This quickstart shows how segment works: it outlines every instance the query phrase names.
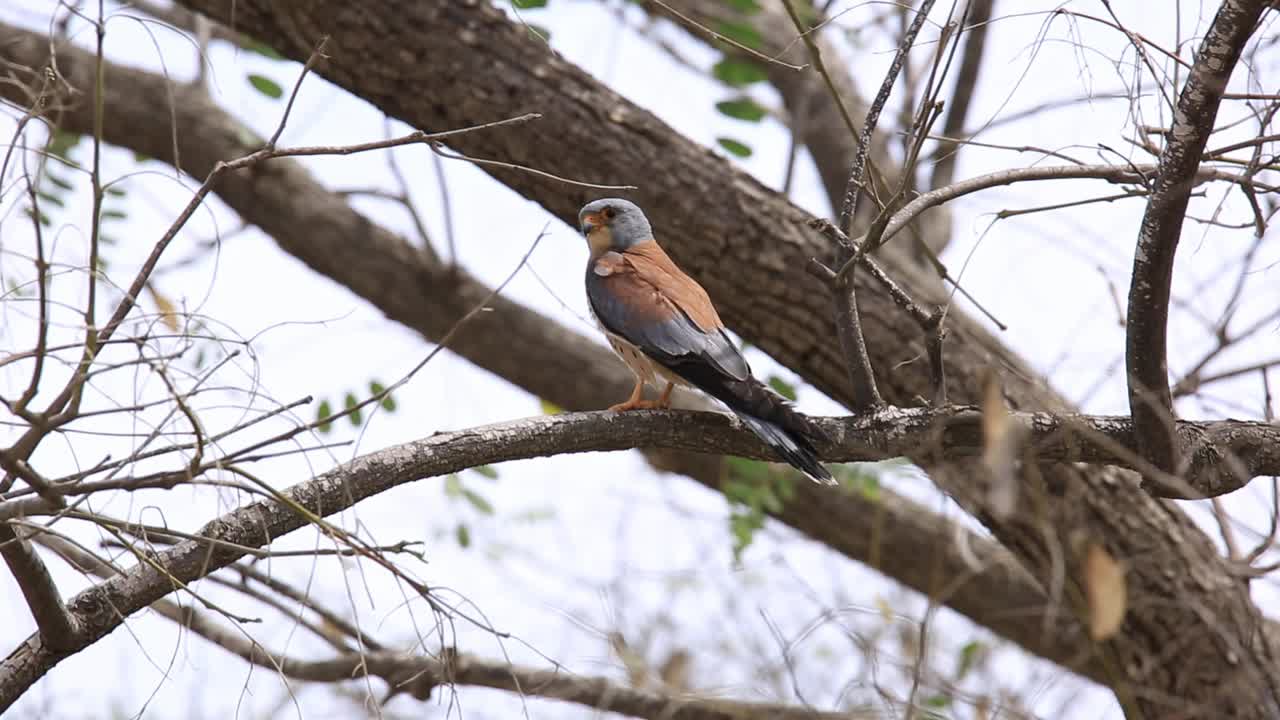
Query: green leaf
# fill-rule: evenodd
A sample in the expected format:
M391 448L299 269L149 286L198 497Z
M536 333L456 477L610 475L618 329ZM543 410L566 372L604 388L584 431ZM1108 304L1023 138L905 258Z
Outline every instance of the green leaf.
M563 413L563 409L557 405L545 399L539 398L541 412L545 415L555 415Z
M733 540L732 550L735 563L741 563L742 554L753 541L756 534L763 527L764 521L763 514L756 512L737 513L730 516L730 530Z
M717 23L714 28L719 34L753 50L759 50L763 44L763 38L759 31L749 23L725 20Z
M115 209L107 209L102 211L101 215L102 219L123 219L127 217L127 214L123 211Z
M948 707L951 702L950 696L943 694L938 694L930 697L925 700L924 705L929 708L940 709Z
M766 110L748 97L742 97L736 99L718 102L715 106L718 111L727 116L749 122L758 122L765 116Z
M491 503L481 495L470 489L463 487L462 492L463 497L479 512L486 515L493 515L495 511Z
M455 473L451 473L446 476L444 489L446 497L453 499L461 498L463 492L463 488L460 477Z
M44 191L37 191L36 194L39 199L46 202L59 207L64 207L65 203L62 198Z
M143 163L152 159L149 156L139 152L135 151L133 155L135 162L139 163Z
M317 426L317 430L322 433L329 433L332 429L332 423L324 421L333 415L331 404L328 399L321 401L317 409L317 420L321 423ZM202 362L198 356L197 363L198 368Z
M69 156L69 152L80 142L81 135L60 130L54 133L47 146L47 151L51 154L62 159L68 163L75 164Z
M716 142L728 152L738 157L745 158L751 156L752 150L749 146L735 139L724 137L719 137Z
M397 403L391 394L387 394L379 401L379 405L388 412L394 412L398 407ZM373 396L381 395L387 391L387 387L380 382L372 379L369 384L370 393Z
M464 524L459 524L455 530L456 539L460 547L465 548L463 549L470 547L471 541L470 533L468 527Z
M756 0L726 0L726 4L735 10L746 15L750 15L760 11L761 7Z
M44 212L39 212L38 218L34 209L28 206L23 209L25 213L28 217L37 219L40 225L47 228L53 224L51 220Z
M261 93L273 99L280 99L283 95L283 90L281 86L271 79L259 74L249 74L247 78L250 84Z
M266 44L250 37L242 34L240 46L246 50L268 58L274 60L285 60L284 56Z
M525 23L530 34L538 37L545 42L549 42L551 35L551 31L544 26L532 23Z
M496 480L499 475L498 471L490 465L482 465L470 468L473 471L490 480Z
M523 10L540 8L544 7L548 4L548 0L511 0L512 4L515 8Z
M758 485L768 481L770 474L770 467L762 461L730 456L724 459L734 482L744 480L752 484Z
M348 392L344 399L344 408L349 412L348 417L351 423L355 427L360 427L363 423L363 417L362 410L356 409L360 402L353 393Z
M867 464L856 463L831 466L834 474L842 486L859 493L868 500L874 502L880 499L880 485L879 476L865 469Z
M763 69L753 62L737 58L725 58L713 66L712 71L714 77L726 84L733 87L741 87L765 80L767 77Z
M767 379L768 385L774 390L784 397L793 402L797 400L797 395L795 387L780 377L775 375L770 375Z
M958 657L956 673L956 681L963 680L966 676L975 666L977 662L986 649L985 644L980 641L975 640L967 643L962 647Z
M105 193L110 196L115 197L123 197L127 194L124 188L113 185L105 188Z
M45 178L57 188L68 191L73 189L73 185L71 183L64 179L51 173L46 173Z

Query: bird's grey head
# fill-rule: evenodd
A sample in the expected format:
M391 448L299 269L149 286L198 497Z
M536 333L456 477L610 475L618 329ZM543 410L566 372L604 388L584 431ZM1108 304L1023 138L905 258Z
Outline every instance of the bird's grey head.
M587 204L579 212L580 227L590 246L594 257L611 250L622 251L636 244L653 239L652 229L642 210L635 204L625 199L613 198L603 198Z

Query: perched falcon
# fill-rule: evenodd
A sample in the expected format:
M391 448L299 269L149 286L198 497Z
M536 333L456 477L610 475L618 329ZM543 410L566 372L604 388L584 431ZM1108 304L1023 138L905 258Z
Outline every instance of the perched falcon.
M591 312L614 349L636 376L636 385L629 399L610 408L615 411L668 406L674 384L695 388L722 402L782 458L817 482L835 484L831 474L818 461L809 437L815 434L810 422L777 393L754 378L744 357L725 333L724 326L703 287L679 269L656 242L649 223L638 205L623 199L605 198L586 204L579 213L579 223L591 250L585 280ZM645 383L657 384L666 382L658 402L641 400Z

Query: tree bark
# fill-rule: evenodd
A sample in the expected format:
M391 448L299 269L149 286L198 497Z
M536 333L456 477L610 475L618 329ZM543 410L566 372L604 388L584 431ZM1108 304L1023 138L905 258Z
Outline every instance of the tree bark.
M1102 683L1106 680L1101 667L1091 655L1078 619L1070 613L1048 612L1043 589L997 544L884 487L875 498L856 493L836 498L807 483L796 486L796 497L775 517L810 537L944 604L1031 652ZM248 221L269 232L283 250L372 303L388 316L437 342L491 290L464 271L452 273L446 265L352 209L343 198L325 189L296 161L281 157L241 173L223 174L214 186L221 199ZM601 408L625 396L633 383L629 372L601 346L520 305L499 298L455 334L448 347L465 358L536 395L567 409ZM176 84L161 76L108 63L105 68L104 140L177 166L201 180L220 162L231 162L257 149L263 143L196 87ZM69 132L92 133L91 93L95 60L91 52L58 44L58 68L74 92L53 102L50 118ZM32 103L22 90L43 73L50 45L43 35L0 24L0 59L30 70L19 82L0 84L0 96L26 107ZM687 475L717 493L729 470L715 456L650 448L645 454L658 469ZM43 511L21 499L0 506L0 520Z
M427 131L462 126L525 111L544 112L545 120L512 133L470 136L456 144L464 152L604 182L633 182L643 187L634 197L651 212L659 236L674 257L708 288L730 326L834 397L848 399L847 379L831 332L829 299L802 270L809 256L829 253L821 239L803 229L804 213L555 56L492 7L472 2L297 2L194 0L183 3L261 38L291 58L306 59L323 35L331 37L320 73L386 111ZM1229 717L1269 717L1274 706L1269 671L1275 665L1244 582L1232 573L1206 536L1173 505L1146 496L1130 473L1028 467L1015 508L1007 514L990 506L986 477L971 464L938 463L927 467L940 486L967 505L1044 585L1065 590L1049 595L1050 615L1076 613L1071 594L1080 576L1081 538L1103 543L1110 554L1126 562L1131 612L1118 637L1093 649L1125 705L1151 717L1166 716L1175 697L1178 709ZM972 401L985 368L1004 366L1007 395L1017 408L1061 408L1063 404L978 325L952 310L948 361L952 398ZM890 400L905 404L928 387L918 332L878 290L866 286L859 291L869 345L881 388ZM585 192L517 171L493 170L495 177L569 221L588 197ZM934 284L904 265L887 262L892 273L919 298L942 299L930 293Z

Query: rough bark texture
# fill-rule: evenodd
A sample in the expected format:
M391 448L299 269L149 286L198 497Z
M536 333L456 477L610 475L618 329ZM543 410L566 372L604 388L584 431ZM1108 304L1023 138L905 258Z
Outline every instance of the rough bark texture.
M884 487L875 500L858 493L834 501L817 487L802 483L778 519L850 558L868 564L910 588L931 596L1025 649L1103 683L1102 667L1092 658L1076 615L1049 611L1041 588L1002 548ZM343 198L326 190L296 161L279 158L249 171L222 175L215 188L221 199L247 220L269 231L282 249L371 302L390 317L436 341L491 290L464 273L451 275L444 265L352 209ZM465 358L568 410L604 407L624 396L632 384L630 374L603 347L517 304L498 299L453 338L449 346ZM232 161L256 149L260 141L195 88L167 83L161 76L106 64L105 141L181 166L195 178L204 178L219 161ZM0 58L39 76L50 46L42 35L0 24ZM650 448L646 455L661 469L685 474L717 491L725 473L717 457ZM81 91L71 99L59 98L50 117L70 132L91 133L90 94ZM58 49L58 68L73 89L91 87L93 54L64 45ZM40 503L20 499L0 507L0 520L42 511ZM25 82L0 84L0 95L26 108ZM173 124L168 113L155 110L173 106Z
M399 119L428 131L463 126L519 112L539 111L546 117L517 133L468 136L455 146L469 155L507 160L569 176L606 183L634 183L642 188L631 196L645 208L673 257L707 288L731 327L834 397L849 398L847 375L831 331L829 298L802 269L810 255L826 256L828 248L802 226L806 214L553 54L488 3L373 1L356 5L327 0L281 4L258 0L188 0L182 4L258 36L289 57L306 59L321 37L330 36L329 59L318 72ZM1028 479L1012 512L1003 514L987 506L991 493L972 466L939 465L928 468L939 485L969 507L1047 587L1066 589L1051 601L1068 613L1083 554L1082 538L1102 543L1112 556L1125 560L1132 611L1118 637L1096 648L1123 703L1150 716L1167 715L1173 704L1223 716L1268 717L1276 707L1267 668L1273 667L1245 582L1231 572L1206 536L1180 511L1145 494L1130 474L1053 468ZM929 385L918 331L883 294L867 286L860 291L867 339L886 399L906 404ZM952 398L972 401L983 369L1006 367L1006 391L1017 407L1060 405L1011 354L968 318L952 313L948 348ZM493 170L494 177L570 222L591 193L516 171ZM932 285L902 263L889 268L915 295L928 296Z
M731 46L722 45L726 52L742 60L758 63L769 83L778 91L788 115L786 120L812 158L832 208L839 209L857 149L856 137L850 132L836 102L821 76L811 68L796 70L783 64L761 62ZM758 51L793 65L806 66L811 62L799 33L780 1L757 3L751 11L722 0L664 0L662 5L652 2L641 2L645 11L674 23L696 38L707 39L707 28L716 28L725 23L751 26L762 40ZM855 123L861 123L869 107L859 95L855 71L858 65L844 62L843 54L825 38L820 28L813 37L824 58L841 101ZM949 240L949 210L941 208L912 227L913 240L921 242L935 254L942 252ZM885 133L879 133L872 141L872 160L892 184L901 176L889 153ZM924 263L925 257L904 240L880 251L909 262ZM862 203L855 221L857 226L865 226L874 216L874 204ZM798 5L812 4L805 0Z
M1169 432L1176 414L1173 408L1167 361L1167 326L1176 251L1195 178L1209 138L1215 128L1218 108L1232 73L1268 2L1261 0L1226 0L1221 6L1198 50L1185 87L1181 89L1172 123L1140 229L1133 267L1126 326L1126 365L1130 411L1138 430L1137 438L1145 455L1157 467L1171 472L1179 466L1181 451L1175 433Z
M828 249L802 227L805 214L556 57L490 6L471 2L322 2L272 3L265 0L194 0L184 4L236 25L296 59L306 59L322 35L331 36L321 74L386 111L428 131L459 127L527 111L543 112L546 119L512 133L469 137L456 145L469 154L512 161L575 177L642 185L635 197L648 211L672 255L708 288L730 326L833 396L848 399L847 379L831 333L829 299L803 271L805 260ZM1211 543L1174 505L1149 498L1126 473L1061 469L1027 473L1015 509L1007 515L990 512L982 476L969 465L939 464L928 467L941 486L967 504L1046 587L1067 589L1049 598L1051 617L1072 615L1081 538L1103 543L1112 555L1126 561L1131 612L1119 635L1088 658L1131 709L1151 717L1167 717L1172 709L1229 717L1270 717L1273 706L1267 673L1274 666L1246 587L1216 554ZM926 390L928 381L917 331L878 290L860 290L869 347L887 399L905 403ZM948 355L952 398L974 400L982 369L1007 367L1006 392L1018 408L1061 406L1008 352L968 319L953 311ZM498 179L569 220L588 194L514 170L493 172ZM916 295L927 296L932 285L906 266L889 268ZM815 536L821 537L821 521L805 519ZM18 662L32 662L33 656L20 648ZM1079 636L1052 639L1081 646Z

